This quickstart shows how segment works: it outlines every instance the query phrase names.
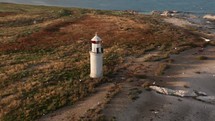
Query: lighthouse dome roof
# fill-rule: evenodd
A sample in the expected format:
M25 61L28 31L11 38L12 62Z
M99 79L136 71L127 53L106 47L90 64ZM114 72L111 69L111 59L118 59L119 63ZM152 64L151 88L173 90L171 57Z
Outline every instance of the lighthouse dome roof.
M101 41L102 40L97 34L90 40L95 41Z

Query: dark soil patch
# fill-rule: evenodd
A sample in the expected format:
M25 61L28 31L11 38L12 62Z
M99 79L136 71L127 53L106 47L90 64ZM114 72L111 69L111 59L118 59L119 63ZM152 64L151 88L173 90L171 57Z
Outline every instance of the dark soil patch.
M18 13L10 12L0 12L0 17L4 17L12 15L16 15Z

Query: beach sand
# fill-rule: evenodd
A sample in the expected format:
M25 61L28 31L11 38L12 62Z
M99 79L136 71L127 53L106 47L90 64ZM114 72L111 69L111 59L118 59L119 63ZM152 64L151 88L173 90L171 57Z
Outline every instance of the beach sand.
M159 94L154 91L147 91L143 90L138 99L131 103L127 103L126 106L122 106L122 103L120 103L120 100L125 98L116 97L107 107L103 112L109 117L116 117L116 121L175 121L179 121L183 120L188 121L201 121L206 120L210 121L214 120L215 114L215 105L208 103L202 102L192 98L183 97L179 97ZM211 96L215 96L215 87L214 89L215 81L215 47L206 47L203 52L199 53L199 48L192 49L184 52L178 55L172 55L171 58L175 60L174 63L170 64L170 68L165 72L165 75L158 77L152 78L156 81L163 80L167 85L165 86L172 89L193 90L202 91L206 93ZM202 55L210 58L207 60L198 60L198 57Z

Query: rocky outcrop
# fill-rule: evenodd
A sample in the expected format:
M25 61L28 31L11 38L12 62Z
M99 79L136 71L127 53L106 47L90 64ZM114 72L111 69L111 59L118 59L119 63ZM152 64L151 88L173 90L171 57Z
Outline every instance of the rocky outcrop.
M135 15L139 13L138 12L134 10L125 10L124 12Z
M160 15L165 16L173 16L177 13L179 12L177 11L162 11L164 12Z
M163 13L160 11L155 11L155 10L150 13L153 15L161 15Z
M202 17L205 19L210 20L211 20L215 21L215 15L211 15L209 14Z
M162 11L164 12L160 11L152 11L151 14L154 15L159 15L169 17L173 16L177 13L179 12L177 11Z

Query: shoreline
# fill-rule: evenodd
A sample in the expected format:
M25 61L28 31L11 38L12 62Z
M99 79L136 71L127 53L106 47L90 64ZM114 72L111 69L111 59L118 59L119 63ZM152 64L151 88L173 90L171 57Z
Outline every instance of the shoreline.
M177 11L178 13L185 14L191 14L199 16L203 16L208 14L215 15L215 11L213 12L205 12L189 11L176 10L172 9L162 9L164 10L158 9L147 10L143 10L127 9L114 9L108 8L110 9L104 9L93 7L83 7L79 5L80 6L72 6L66 5L52 4L36 3L26 3L10 2L0 2L0 4L17 4L26 5L41 6L59 7L70 8L74 8L89 9L100 10L115 11L133 11L137 12L141 14L147 14L147 15L152 13L154 11L160 12L169 11Z

